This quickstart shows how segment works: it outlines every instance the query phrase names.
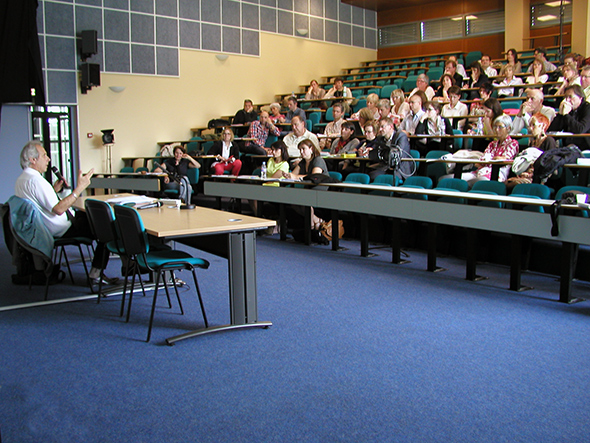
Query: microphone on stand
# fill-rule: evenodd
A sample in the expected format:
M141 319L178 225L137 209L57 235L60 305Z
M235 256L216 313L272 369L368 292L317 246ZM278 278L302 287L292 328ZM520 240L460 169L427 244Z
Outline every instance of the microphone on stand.
M52 166L51 169L58 179L59 180L63 181L63 184L64 188L70 188L69 184L67 182L61 173L56 166Z

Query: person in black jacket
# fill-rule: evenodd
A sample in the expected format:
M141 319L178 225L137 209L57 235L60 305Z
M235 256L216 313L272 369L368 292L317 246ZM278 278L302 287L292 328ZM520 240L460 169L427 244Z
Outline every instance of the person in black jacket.
M258 119L258 114L254 109L252 100L246 99L244 102L244 107L236 113L232 121L232 124L237 124L250 125L250 123Z
M416 128L415 135L453 135L452 125L448 119L440 115L442 108L440 102L428 101L424 107L427 118L419 122ZM453 139L430 138L424 139L417 139L414 148L420 151L421 156L425 156L425 154L433 150L442 150L453 151Z
M548 132L553 132L557 131L570 132L574 134L585 134L590 132L590 104L586 101L583 89L578 85L570 85L565 90L565 99L560 103L559 110L549 127ZM577 146L582 150L590 149L590 137L566 137L563 141L563 145L573 144Z
M224 128L222 135L222 140L216 141L207 153L209 155L216 155L215 160L211 167L213 174L218 175L223 175L225 171L230 171L230 175L239 175L242 166L242 162L240 159L240 152L239 147L234 140L234 135L231 128Z
M376 139L372 148L369 152L369 158L377 163L369 165L369 174L372 180L378 176L390 172L401 178L405 178L411 175L415 172L415 168L410 161L400 161L404 158L412 158L410 154L410 145L407 135L402 131L395 131L393 122L391 118L385 117L380 120L379 125L379 135ZM400 159L399 163L395 161L396 157Z

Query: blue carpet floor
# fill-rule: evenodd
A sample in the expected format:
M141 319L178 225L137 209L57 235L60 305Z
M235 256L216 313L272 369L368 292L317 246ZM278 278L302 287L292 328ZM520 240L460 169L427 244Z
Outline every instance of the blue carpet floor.
M213 334L167 346L163 339L203 325L192 288L183 290L186 315L180 316L176 304L171 311L161 299L151 343L144 343L151 297L136 297L129 325L118 317L120 298L73 303L0 313L0 353L0 430L3 442L561 442L586 442L590 440L590 301L567 306L557 303L559 284L552 276L526 273L522 282L536 288L520 294L508 291L509 269L482 264L477 271L491 279L476 283L464 281L465 262L441 257L438 264L449 271L434 274L426 272L426 256L410 250L412 263L400 266L391 264L389 250L377 250L378 257L358 258L358 242L342 242L350 250L334 253L327 247L283 243L275 235L258 240L259 319L273 321L273 327ZM228 323L227 261L201 253L212 263L210 270L198 272L210 324ZM8 253L4 247L0 253L3 304L41 295L42 289L12 286ZM63 284L50 287L50 297L89 293L84 287ZM590 296L590 285L576 282L573 289L578 297ZM109 274L115 274L121 263L112 259Z

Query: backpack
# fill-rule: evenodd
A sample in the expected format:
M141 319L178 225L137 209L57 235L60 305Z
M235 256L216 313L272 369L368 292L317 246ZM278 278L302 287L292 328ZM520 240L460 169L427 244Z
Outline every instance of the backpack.
M565 164L576 163L577 159L583 156L583 154L577 146L571 144L564 147L552 149L541 154L534 163L534 168L533 183L545 183L547 180L557 169Z

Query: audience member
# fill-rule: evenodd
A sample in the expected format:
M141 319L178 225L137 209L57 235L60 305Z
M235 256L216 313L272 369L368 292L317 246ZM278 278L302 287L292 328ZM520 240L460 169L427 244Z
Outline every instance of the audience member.
M476 116L484 116L483 104L487 99L491 98L494 88L491 83L485 83L479 87L479 98L474 99L470 106L470 110L469 114ZM476 119L470 118L471 122L478 120Z
M497 139L492 141L485 150L481 161L502 160L512 160L519 150L518 142L510 137L510 132L512 123L512 119L507 115L501 115L493 121L493 130ZM471 187L477 181L491 179L492 166L488 164L476 164L477 169L472 172L467 172L462 174L462 179L467 181ZM499 175L498 181L505 182L509 174L510 166L501 167Z
M483 112L482 122L483 130L483 135L488 136L484 139L474 139L472 143L472 150L480 151L484 151L490 142L495 133L492 126L493 123L496 119L504 114L503 110L498 100L494 98L489 98L483 102L482 110ZM469 132L473 132L471 129Z
M546 72L554 72L557 68L555 65L547 60L546 57L547 52L545 47L540 46L540 47L535 48L534 54L535 58L543 63ZM531 73L533 68L531 63L528 68L527 72Z
M267 178L283 178L284 174L289 172L289 160L288 149L284 142L280 140L278 140L271 145L270 151L272 156L267 163ZM263 185L278 187L280 183L274 182L266 183Z
M362 143L357 150L357 155L360 157L367 157L371 149L373 148L377 134L379 130L379 125L377 121L368 121L363 128L364 130L365 139Z
M341 127L344 122L344 112L342 103L336 103L332 106L333 120L326 125L324 129L324 134L327 138L322 138L319 142L319 146L321 150L326 146L330 147L332 142L333 138L340 136L341 132Z
M290 158L298 158L300 153L298 148L300 141L310 139L319 152L319 142L317 136L306 129L305 122L296 116L291 121L292 131L283 138L284 143L287 145Z
M453 118L456 117L468 116L468 107L460 101L462 90L457 86L453 86L448 90L449 103L444 105L441 112L441 115L449 119L453 128L463 131L466 122L465 118Z
M51 160L40 141L34 140L27 143L23 148L20 155L20 164L23 171L16 181L14 190L17 197L31 201L36 207L44 224L54 238L94 237L85 213L78 210L70 221L72 207L80 195L90 184L94 169L85 174L79 170L77 184L70 194L60 199L57 194L64 188L64 181L60 179L52 185L43 176L47 171ZM104 282L115 283L117 279L109 279L102 275L102 271L107 265L109 254L103 243L97 243L90 273L90 277L94 283L98 283L98 279L102 277Z
M489 78L482 71L481 66L478 61L473 61L470 66L471 70L471 76L467 83L464 87L470 88L474 88L479 89L483 84L490 82ZM469 91L468 95L470 99L479 98L479 90L475 90L473 91Z
M449 88L451 88L454 84L454 78L448 73L446 73L441 76L440 80L440 84L436 91L435 90L435 95L434 100L447 103L449 101L448 92Z
M582 68L580 75L580 80L587 102L590 98L590 65L587 65Z
M545 70L544 65L540 60L534 59L531 65L532 67L531 75L527 76L526 81L527 84L543 84L547 82L549 77Z
M419 91L409 98L410 113L406 117L401 123L399 127L399 130L404 132L407 135L414 135L417 126L419 122L425 119L426 117L423 107L424 103L428 101L425 95L422 91Z
M246 142L242 151L246 153L258 155L266 155L267 153L265 146L267 139L270 133L276 136L280 136L281 131L271 120L269 114L265 111L260 112L260 120L252 122L247 134L247 138L254 138L254 141L250 141Z
M365 124L370 121L374 120L374 115L372 111L368 108L362 108L359 112L359 117L358 121L361 128L364 128ZM386 100L388 107L389 105L389 100L385 99L383 100ZM379 113L379 108L377 108L377 109Z
M489 77L494 77L498 75L497 70L491 66L491 59L489 55L487 54L483 54L480 60L480 64L482 68L483 73L484 73Z
M326 94L324 98L342 98L343 100L345 113L350 113L350 104L352 103L353 97L351 90L345 86L342 78L336 77L334 80L334 85Z
M584 134L590 132L590 105L586 100L584 93L580 85L572 85L565 88L565 99L560 103L559 110L549 127L549 132L559 131L568 132L575 134ZM572 144L577 146L582 150L590 149L590 137L567 137L563 139L563 145Z
M306 117L305 111L298 107L297 98L293 96L288 96L287 103L289 111L287 113L285 118L285 122L290 123L295 116L301 118L305 123Z
M358 139L354 137L355 127L353 123L346 121L341 126L341 136L333 141L331 145L330 154L334 155L337 154L346 154L355 153L360 143Z
M564 75L557 80L563 82L554 95L564 95L565 90L568 86L576 84L577 85L581 85L581 80L578 74L577 68L572 64L567 64L562 67L562 73Z
M212 170L215 175L222 175L225 171L229 171L233 175L239 175L242 165L238 145L234 141L234 134L230 128L224 128L221 140L216 141L208 152L209 155L215 155L215 161L212 165Z
M522 104L518 113L515 117L512 126L512 134L517 134L521 132L523 128L527 128L529 126L531 117L538 113L545 115L550 123L555 116L555 109L543 105L544 95L541 89L531 88L527 88L525 91L527 98Z
M279 103L272 103L270 106L270 113L269 117L271 121L275 124L280 123L284 123L285 121L285 116L280 113L281 109L281 107Z
M401 131L395 131L394 125L391 119L386 117L379 120L379 135L374 142L372 149L369 152L369 157L374 163L368 166L370 176L373 181L377 176L386 174L390 170L389 157L392 149L397 150L401 159L406 158L412 158L410 154L410 145L407 135ZM410 161L400 161L399 167L390 172L401 178L405 178L413 174L413 167Z
M373 114L371 119L378 119L379 117L378 105L379 101L379 95L374 93L370 93L366 98L366 102L367 104L366 108L368 108ZM359 112L355 113L351 115L351 119L359 120Z
M510 97L515 96L515 87L503 87L505 86L523 85L522 78L514 76L514 71L512 66L507 66L504 71L505 78L497 85L503 88L498 90L498 97ZM520 95L517 91L516 96Z
M315 80L311 80L310 85L306 93L305 98L307 100L318 100L323 98L326 94L326 90L320 87L317 81L314 79ZM319 108L319 103L317 105Z
M392 91L390 98L391 107L391 111L395 125L399 125L399 123L405 119L410 112L410 108L409 103L405 101L405 97L404 93L402 89L396 89Z
M379 116L378 120L385 117L394 118L394 116L392 112L390 101L387 99L382 99L379 101L378 108ZM408 110L409 110L409 104L406 102Z
M449 58L445 63L445 74L448 74L452 76L454 80L455 85L462 87L464 80L464 76L457 72L457 65L456 61Z
M447 118L441 116L441 103L434 101L427 101L424 107L427 118L419 122L415 131L416 135L427 135L434 136L453 135L453 130L451 124ZM422 157L428 152L435 150L445 150L452 151L453 143L453 139L429 138L427 139L418 139L414 146L420 153Z
M187 204L191 203L193 189L188 178L188 168L200 168L200 164L188 154L182 146L176 145L173 151L174 157L168 158L162 163L157 165L153 172L165 172L168 174L164 181L167 189L175 189L179 191L180 198ZM210 151L214 148L212 147Z
M232 124L238 124L249 125L253 121L257 120L258 116L257 112L254 109L252 100L246 99L244 102L244 107L236 113L232 121Z
M464 66L458 61L456 56L452 55L448 57L448 60L453 61L455 62L456 66L456 72L460 75L461 75L463 79L467 79L468 77Z
M410 92L409 97L412 97L416 92L421 91L425 94L428 100L432 100L435 94L434 90L429 84L429 77L424 74L420 74L417 78L416 83L416 87Z
M522 66L520 61L518 61L518 54L515 49L511 48L506 53L506 64L504 64L500 70L499 75L501 76L505 75L505 70L507 66L513 66L514 74L518 74L522 72Z

